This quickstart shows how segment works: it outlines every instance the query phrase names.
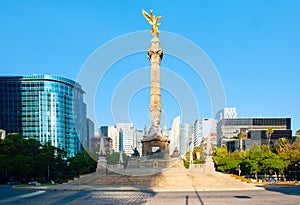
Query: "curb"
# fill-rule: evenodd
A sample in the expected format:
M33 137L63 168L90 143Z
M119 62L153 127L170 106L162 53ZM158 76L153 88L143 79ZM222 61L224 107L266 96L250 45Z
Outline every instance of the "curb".
M236 191L241 190L239 191L246 190L262 190L266 189L264 187L236 188L200 188L195 187L177 188L159 187L137 186L128 187L126 186L122 187L106 186L98 186L100 187L94 186L85 186L81 185L77 186L61 185L63 186L60 185L56 186L46 186L40 187L42 186L32 187L16 187L14 188L21 189L42 190L63 191L75 191L90 192L97 191L118 192L192 192L199 191L203 192L208 191Z

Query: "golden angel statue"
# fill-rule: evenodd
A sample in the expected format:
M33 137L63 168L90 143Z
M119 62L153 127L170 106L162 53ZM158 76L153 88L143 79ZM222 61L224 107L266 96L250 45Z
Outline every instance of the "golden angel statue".
M163 16L154 16L152 15L153 11L154 10L150 10L150 14L149 14L143 9L142 8L142 13L148 21L152 26L152 30L151 33L153 36L157 36L160 32L159 33L158 27L160 24L158 23L159 21L162 17Z

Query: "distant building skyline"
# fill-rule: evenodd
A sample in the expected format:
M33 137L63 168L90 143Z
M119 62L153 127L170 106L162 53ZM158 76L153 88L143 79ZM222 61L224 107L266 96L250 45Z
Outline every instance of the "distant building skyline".
M202 144L203 142L207 140L208 137L211 138L211 136L217 133L217 120L212 118L199 118L201 119L197 119L194 124L194 146L198 146ZM211 139L210 138L211 143L216 144L216 141L214 141Z
M95 129L94 122L88 118L85 120L87 120L86 125L86 145L85 143L84 147L90 150L92 150L92 140L94 139L95 135L94 136Z
M4 76L0 77L0 92L5 94L0 97L0 105L4 108L0 113L1 120L0 123L0 129L3 129L7 133L16 131L26 138L37 138L42 144L49 141L53 146L66 149L68 156L73 156L82 150L82 146L89 149L94 147L93 141L98 134L94 135L95 128L94 124L90 119L86 118L86 105L83 98L84 92L79 84L69 79L58 76L44 75L34 75L30 76ZM190 129L192 125L181 122L181 115L173 119L173 124L169 134L170 144L170 156L176 147L181 152L187 152L190 137L193 142L193 147L200 145L204 137L211 137L216 135L219 142L221 134L214 129L216 122L211 118L200 118L195 121L192 135ZM116 123L116 125L108 126L107 136L111 137L113 150L118 152L121 151L128 155L132 155L132 149L136 147L141 154L141 141L144 135L144 131L134 127L134 123ZM216 119L221 121L227 119L237 119L237 109L234 107L227 107L216 113ZM72 115L74 105L76 114ZM63 119L62 116L68 116ZM119 131L113 130L118 129Z
M180 150L180 146L179 131L181 121L181 117L179 116L177 116L177 117L173 119L172 127L169 133L170 145L170 154L172 155L175 149Z
M180 157L185 157L186 152L190 151L189 150L194 148L193 144L194 138L193 136L194 126L190 124L184 123L180 123L179 130L179 147Z
M123 141L124 153L130 156L133 153L134 145L135 130L134 125L133 123L117 123L116 126L120 129L122 129L123 135Z

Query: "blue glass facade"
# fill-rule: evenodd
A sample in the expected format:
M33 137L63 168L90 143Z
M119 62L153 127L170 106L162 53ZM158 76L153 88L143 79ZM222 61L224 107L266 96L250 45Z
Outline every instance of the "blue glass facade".
M41 75L33 75L31 76L6 76L0 77L0 129L4 129L8 133L13 132L17 132L26 138L35 138L43 144L50 141L53 146L66 150L68 158L83 150L79 140L83 141L86 133L86 106L83 100L83 96L84 92L80 85L71 80L59 76Z

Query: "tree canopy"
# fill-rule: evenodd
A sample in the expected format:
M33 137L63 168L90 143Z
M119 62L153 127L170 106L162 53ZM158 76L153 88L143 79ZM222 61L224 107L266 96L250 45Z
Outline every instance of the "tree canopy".
M239 152L232 152L234 153L227 152L227 147L216 148L213 158L217 171L228 173L237 174L240 167L242 175L254 175L257 179L259 174L263 175L270 174L270 175L275 174L275 175L280 174L287 178L291 179L295 179L295 175L297 167L300 163L300 137L298 137L293 144L284 138L280 138L275 144L275 149L271 149L266 145L258 146L255 142L250 149L245 151Z
M74 175L85 173L89 173L95 171L95 166L96 162L92 160L85 152L81 153L73 158L67 159L64 150L52 146L50 142L48 142L41 146L40 142L33 139L26 139L17 133L9 133L4 140L0 140L0 183L6 183L12 181L20 181L25 183L32 180L37 180L40 182L49 182L50 180L61 181L64 177Z

